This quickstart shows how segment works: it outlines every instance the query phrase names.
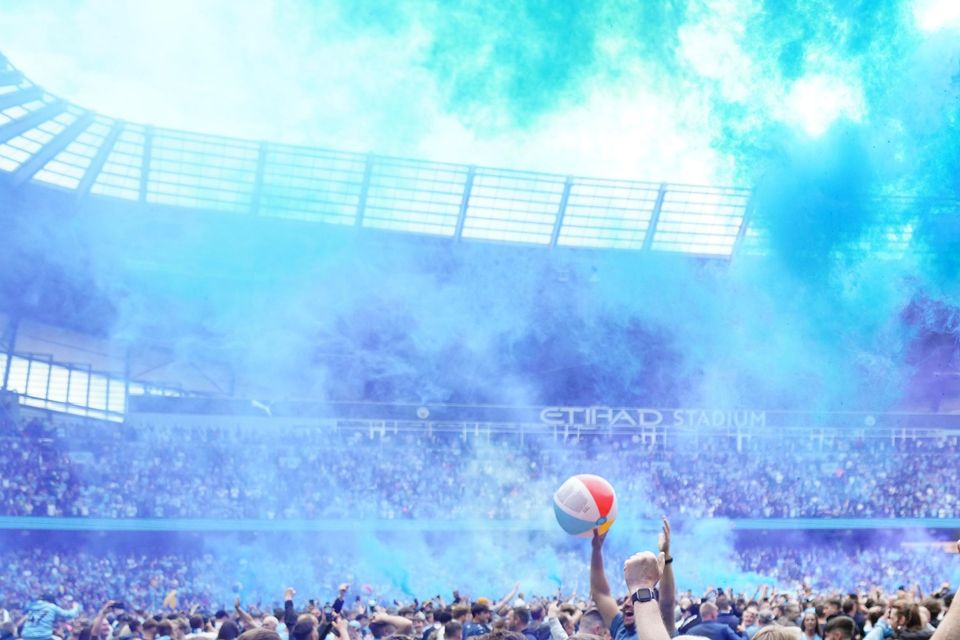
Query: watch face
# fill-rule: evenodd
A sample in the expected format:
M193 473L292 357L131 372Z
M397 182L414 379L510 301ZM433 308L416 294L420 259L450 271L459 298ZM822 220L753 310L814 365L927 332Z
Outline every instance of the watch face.
M656 589L642 588L636 591L632 596L632 601L642 603L657 599L657 593Z

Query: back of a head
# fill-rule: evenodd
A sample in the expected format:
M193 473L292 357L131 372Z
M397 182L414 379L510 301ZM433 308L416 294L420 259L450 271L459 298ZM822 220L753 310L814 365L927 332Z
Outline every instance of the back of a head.
M530 620L530 610L523 606L513 607L512 611L515 618L519 621L525 626L529 624Z
M904 599L900 599L893 602L890 606L898 612L899 616L905 618L904 626L907 630L914 631L921 630L924 626L921 619L919 611L919 606L914 602Z
M717 605L711 602L706 602L700 605L700 616L703 621L712 621L717 619L718 609Z
M174 624L169 620L164 620L159 622L157 626L157 634L160 636L164 636L169 637L173 636Z
M235 640L240 634L238 626L232 621L226 620L221 626L218 632L217 640Z
M933 619L937 619L942 611L942 605L940 599L930 597L923 600L922 604L930 613Z
M857 630L857 626L854 620L850 617L841 615L831 618L824 627L824 634L830 634L836 632L841 634L844 639L849 640L853 638Z
M448 639L457 637L461 637L462 633L462 625L458 622L456 620L452 620L444 625L444 637Z
M730 609L730 604L729 600L726 595L720 594L716 599L716 605L719 611L726 611Z
M396 629L389 622L377 621L369 624L369 629L374 638L385 638L393 633ZM296 638L293 640L305 640L305 638Z
M597 609L593 608L586 611L580 618L579 625L580 634L586 634L598 636L602 636L605 627L602 615Z
M202 615L194 614L189 617L189 622L191 629L202 629L204 625L204 621Z
M753 637L753 640L797 640L800 634L800 627L784 627L779 625L772 624L762 627Z
M281 640L279 635L274 631L261 627L247 630L238 637L238 640Z
M858 608L858 604L853 598L848 598L843 600L841 608L844 614L851 617L855 615Z
M470 608L465 604L457 604L452 607L451 611L452 619L456 620L460 620L464 618L470 612Z

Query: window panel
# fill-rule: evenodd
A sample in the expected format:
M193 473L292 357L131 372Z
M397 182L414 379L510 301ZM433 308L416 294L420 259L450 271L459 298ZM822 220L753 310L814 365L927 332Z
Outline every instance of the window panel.
M69 372L67 368L62 366L52 366L50 371L49 392L48 398L53 401L61 403L65 403L67 399L68 385L68 376Z
M107 377L96 374L91 374L89 384L89 407L93 409L105 410L107 405Z
M19 356L14 356L11 361L8 383L8 389L22 394L26 393L27 387L27 376L28 360Z
M107 409L112 412L121 413L125 412L125 397L126 393L125 384L123 379L109 378L108 403Z
M89 381L89 376L88 372L75 369L70 370L70 376L68 394L68 402L71 404L85 407L87 404L87 397Z

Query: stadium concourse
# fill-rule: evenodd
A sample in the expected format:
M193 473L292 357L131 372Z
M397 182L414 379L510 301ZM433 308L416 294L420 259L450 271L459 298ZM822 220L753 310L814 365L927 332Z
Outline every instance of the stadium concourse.
M953 596L960 579L960 434L954 250L950 198L878 197L826 184L762 189L591 178L409 159L198 134L107 117L51 94L0 56L0 216L5 244L0 269L0 640L328 639L459 640L659 640L682 635L720 640L959 640L960 610ZM617 492L618 515L607 533L583 539L565 535L553 519L550 497L571 475L600 474ZM833 208L858 220L837 230L832 218L796 223Z

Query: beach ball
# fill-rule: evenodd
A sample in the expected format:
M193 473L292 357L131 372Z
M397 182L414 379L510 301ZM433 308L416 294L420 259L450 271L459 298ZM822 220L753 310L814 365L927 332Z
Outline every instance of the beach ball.
M603 477L587 474L581 474L568 478L554 494L554 510L558 523L567 533L581 537L592 537L592 528L598 528L601 534L606 533L615 520L617 513L616 495L612 486Z

